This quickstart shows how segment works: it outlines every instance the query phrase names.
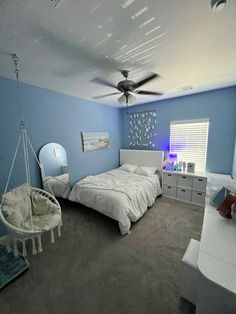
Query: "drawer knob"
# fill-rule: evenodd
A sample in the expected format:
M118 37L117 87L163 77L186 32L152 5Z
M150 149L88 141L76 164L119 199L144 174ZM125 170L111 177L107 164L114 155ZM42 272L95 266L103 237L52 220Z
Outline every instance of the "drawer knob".
M169 187L168 185L168 189L171 189L170 185Z
M186 179L186 176L182 176L183 179Z
M170 174L168 174L168 176L173 176Z
M197 180L202 182L203 180L204 179L199 179Z
M202 195L202 193L197 193L198 195Z
M186 190L181 189L183 190L180 191L185 192Z

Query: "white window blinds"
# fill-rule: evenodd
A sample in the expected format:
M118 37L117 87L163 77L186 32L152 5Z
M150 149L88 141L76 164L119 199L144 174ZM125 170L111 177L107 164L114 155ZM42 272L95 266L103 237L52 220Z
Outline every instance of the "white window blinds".
M195 163L195 171L200 172L204 172L205 170L207 150L208 134L209 124L209 120L195 120L191 121L179 121L171 122L170 127L170 151L178 154L178 160L180 161L191 162Z

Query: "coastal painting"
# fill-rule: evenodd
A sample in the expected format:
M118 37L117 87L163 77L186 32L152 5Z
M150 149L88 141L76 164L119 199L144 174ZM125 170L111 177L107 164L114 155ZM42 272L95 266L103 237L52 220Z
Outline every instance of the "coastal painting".
M82 140L83 150L84 152L101 149L108 148L110 147L109 133L107 132L82 132Z

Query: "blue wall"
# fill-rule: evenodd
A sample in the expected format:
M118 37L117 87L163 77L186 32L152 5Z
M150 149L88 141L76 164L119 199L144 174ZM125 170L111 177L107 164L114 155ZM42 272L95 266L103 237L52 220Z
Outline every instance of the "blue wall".
M236 87L232 87L182 97L145 104L144 105L134 106L129 109L130 112L150 110L157 109L157 135L155 141L155 149L164 150L169 150L170 126L170 122L177 120L185 120L209 118L210 122L209 131L208 146L206 170L212 172L231 174L232 170L233 157L236 129ZM128 129L128 117L126 110L122 110L123 130L123 148L129 148Z
M118 166L121 143L123 148L129 148L128 133L128 118L125 110L121 110L95 103L89 101L25 84L21 84L23 109L25 114L25 120L28 125L28 134L37 154L43 145L50 142L55 142L60 144L66 149L68 160L71 183L91 174L95 174L109 170ZM230 174L232 170L236 128L236 87L232 87L203 93L136 106L129 109L130 112L157 109L158 132L155 149L168 150L169 146L169 126L171 121L178 120L183 120L209 118L210 122L207 161L207 171ZM1 145L0 154L0 191L2 195L19 133L19 124L18 120L19 110L16 101L16 90L15 81L0 77L0 141ZM112 148L82 153L81 131L109 131ZM10 188L25 182L22 151L21 151L14 170ZM32 185L41 186L41 177L35 161L31 158ZM0 227L0 237L2 232Z
M66 150L68 159L70 178L72 184L79 179L88 175L100 173L117 167L119 162L119 150L121 146L121 113L119 109L97 104L89 101L25 84L21 84L23 109L25 117L25 121L28 126L28 134L37 154L42 146L50 142L55 142L61 144ZM0 77L0 141L1 145L0 152L0 191L1 195L3 192L19 133L19 110L16 101L16 88L15 81ZM110 133L111 148L84 153L82 150L81 137L81 131L106 131ZM24 174L22 152L18 158L11 183L10 188L19 185L26 181ZM37 186L41 186L41 177L35 161L31 157L31 165L32 185Z

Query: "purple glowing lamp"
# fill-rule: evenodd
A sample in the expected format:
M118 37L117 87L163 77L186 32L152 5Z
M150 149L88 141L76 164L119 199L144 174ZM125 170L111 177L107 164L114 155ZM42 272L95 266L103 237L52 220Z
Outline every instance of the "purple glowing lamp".
M177 161L178 159L177 153L169 153L169 160L172 161Z

